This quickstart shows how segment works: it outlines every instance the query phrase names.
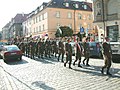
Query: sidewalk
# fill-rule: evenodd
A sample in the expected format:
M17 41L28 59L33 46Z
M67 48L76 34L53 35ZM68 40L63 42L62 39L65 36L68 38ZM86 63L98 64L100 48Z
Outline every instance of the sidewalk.
M5 78L6 78L4 74L3 68L0 66L0 90L8 90L6 86Z

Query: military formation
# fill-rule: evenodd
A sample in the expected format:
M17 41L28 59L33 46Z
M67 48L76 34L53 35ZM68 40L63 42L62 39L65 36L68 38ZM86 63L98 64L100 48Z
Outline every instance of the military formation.
M26 57L28 57L32 59L40 58L44 59L45 58L51 58L52 60L52 57L56 57L58 61L60 61L64 63L64 67L66 67L67 63L68 63L70 69L72 69L71 64L72 64L73 48L74 47L75 51L75 55L74 55L76 58L73 62L74 67L76 63L78 60L78 62L77 66L82 68L81 63L81 57L84 56L84 58L82 62L84 65L89 66L90 66L89 63L89 59L90 55L89 57L90 51L89 44L86 42L89 42L89 39L86 37L84 37L82 43L78 37L75 41L74 40L74 39L69 37L65 38L57 38L59 39L55 38L56 39L49 38L45 39L41 38L34 39L30 37L31 38L24 38L18 39L14 39L12 43L10 44L14 44L18 46ZM109 70L111 66L111 58L108 58L112 56L110 54L109 56L110 48L109 50L110 46L109 48L106 42L106 44L103 43L103 47L104 51L103 55L105 58L104 57L105 63L105 64L102 68L101 73L104 74L104 68L107 68L107 74L110 75L111 75L109 71ZM71 42L75 42L73 47L71 43ZM109 54L106 54L107 53Z

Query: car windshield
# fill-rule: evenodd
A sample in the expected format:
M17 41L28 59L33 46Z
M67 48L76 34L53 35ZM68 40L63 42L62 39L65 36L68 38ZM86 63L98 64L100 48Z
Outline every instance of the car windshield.
M96 46L96 43L89 43L90 46Z
M12 51L19 50L19 48L17 47L7 47L7 51Z
M5 45L5 43L4 42L0 42L0 45Z

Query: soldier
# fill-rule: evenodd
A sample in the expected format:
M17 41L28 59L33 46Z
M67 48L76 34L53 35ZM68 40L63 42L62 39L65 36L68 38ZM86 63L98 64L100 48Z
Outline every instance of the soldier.
M79 60L78 63L78 67L83 67L80 65L81 61L82 51L82 46L79 39L77 39L76 46L76 59L73 63L74 66L76 64L74 63L78 60Z
M104 69L107 68L107 73L106 71L107 75L113 75L109 72L111 65L112 57L112 53L110 45L108 42L109 42L109 38L107 37L105 37L105 41L102 45L103 49L103 54L104 62L104 66L102 68L101 73L104 74Z
M72 69L71 67L72 57L72 47L70 43L70 37L67 41L66 45L65 43L66 55L66 61L64 62L64 66L65 68L67 63L69 60L69 68Z
M49 38L47 38L45 42L45 56L46 58L48 54L48 50L49 46L48 48L49 44Z
M25 46L23 41L22 39L19 45L18 45L23 54L25 54Z
M83 43L83 49L84 57L85 57L83 61L84 66L85 64L85 60L86 62L86 66L90 66L89 63L89 56L90 50L88 41L88 37L87 39L86 37Z
M40 52L39 50L41 58L43 58L43 55L45 51L45 46L44 39L42 39L40 45Z
M64 44L62 38L59 42L59 49L58 54L59 52L58 58L58 62L61 55L62 55L62 59L61 62L65 62L63 60L65 51L64 48Z
M35 56L35 44L33 40L33 38L30 42L30 49L31 59L35 59L34 54Z

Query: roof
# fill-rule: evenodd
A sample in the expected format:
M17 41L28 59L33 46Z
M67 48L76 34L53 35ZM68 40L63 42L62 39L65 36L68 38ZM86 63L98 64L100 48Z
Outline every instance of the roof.
M29 15L27 14L18 14L11 20L14 20L14 23L20 23L24 22L27 18L25 18Z
M52 1L48 3L47 7L58 8L71 9L75 10L73 9L78 10L92 11L92 3L84 2L75 1L67 0L50 0ZM65 7L67 6L64 4L69 3L69 7ZM88 8L84 9L84 6L82 5L87 5L87 7ZM75 4L78 4L78 8L75 8Z
M36 10L35 10L30 13L29 14L28 18L36 14L35 12L37 11L37 13L45 9L46 8L58 8L67 9L80 10L88 11L92 11L92 3L87 2L83 2L68 0L50 0L52 1L47 2L49 3L43 2L41 6L37 7ZM75 4L79 5L78 6L78 8L75 8ZM85 10L84 5L88 6L87 7ZM69 4L69 6L65 6L68 4ZM42 9L41 10L41 8L42 8Z

